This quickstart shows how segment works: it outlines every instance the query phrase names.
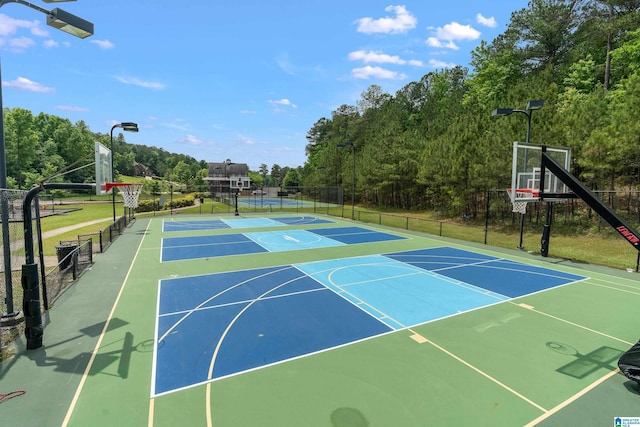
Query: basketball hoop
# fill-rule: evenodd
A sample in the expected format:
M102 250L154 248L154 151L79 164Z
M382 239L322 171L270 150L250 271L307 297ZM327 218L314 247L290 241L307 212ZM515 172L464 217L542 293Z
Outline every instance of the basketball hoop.
M535 189L506 189L510 195L512 202L513 207L512 212L519 213L523 215L526 214L527 203L534 201L534 202L539 200L539 191Z
M105 187L106 193L113 189L113 187L119 187L124 199L124 207L134 209L138 207L138 200L142 190L143 186L142 184L122 183L106 183Z

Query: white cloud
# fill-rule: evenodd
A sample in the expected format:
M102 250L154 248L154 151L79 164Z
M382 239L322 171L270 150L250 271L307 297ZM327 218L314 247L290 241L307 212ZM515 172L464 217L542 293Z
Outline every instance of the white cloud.
M15 48L19 50L25 49L34 45L35 43L36 42L32 39L27 37L20 37L16 38L10 39L9 44L10 47Z
M445 48L456 50L460 49L455 43L455 41L475 40L482 36L480 32L469 25L462 25L454 21L441 27L435 28L431 27L427 28L432 31L434 35L430 37L426 40L426 44L432 47Z
M246 110L242 110L241 109L240 114L246 115L249 115L256 114L256 111L254 110L248 110L244 109Z
M494 17L487 18L485 17L480 13L479 12L476 16L476 22L481 25L491 28L495 28L497 27L497 23Z
M447 24L442 27L438 27L435 31L436 37L441 40L473 40L478 39L482 34L469 25L462 25L454 21L449 24Z
M279 55L279 56L276 60L279 68L284 72L287 74L291 75L295 75L295 69L293 64L288 54L289 53L283 53Z
M189 145L205 145L206 143L205 141L193 135L190 134L181 140L182 143L185 143Z
M39 25L41 24L37 20L31 21L16 19L7 16L3 14L0 14L0 36L9 36L15 34L20 28L29 29L33 35L40 36L45 36L49 33Z
M446 63L446 62L433 59L432 58L429 62L429 66L433 68L453 68L458 65L457 64L451 63Z
M460 48L452 41L447 41L439 40L438 38L434 37L430 37L426 40L426 44L431 47L440 48L446 48L454 50L458 50Z
M122 83L127 84L133 85L145 88L156 90L162 90L166 87L164 83L149 81L145 81L135 77L117 76L116 75L116 79Z
M269 100L268 102L273 105L276 106L289 106L293 108L297 108L297 105L294 104L289 100L285 98L278 100Z
M49 93L54 92L54 88L48 87L32 81L26 78L22 77L18 77L17 79L9 82L2 82L2 85L11 88L33 92L44 93Z
M42 37L49 37L49 34L50 35L48 30L40 26L40 22L38 21L33 21L34 25L30 27L30 29L31 33L35 36Z
M365 63L388 63L402 65L408 64L414 66L421 66L423 65L422 61L416 60L407 60L403 59L396 55L390 55L377 51L368 51L360 50L349 53L349 59L353 61L359 60Z
M396 34L401 33L405 33L417 26L417 18L408 11L405 6L394 6L392 5L385 8L385 12L394 12L395 16L376 19L369 17L362 18L358 20L358 27L357 31L367 34L378 33Z
M364 66L366 67L356 68L352 70L352 77L359 79L368 79L372 78L392 80L401 80L407 77L405 74L389 70L380 67Z
M90 40L90 44L91 43L98 45L101 49L105 50L114 48L115 46L113 43L108 40L104 39L106 40Z
M89 108L73 106L62 105L58 105L54 107L59 110L74 112L89 112L90 110Z
M52 39L50 39L43 42L43 45L47 48L59 47L59 43L56 41Z
M36 20L30 21L12 18L0 13L0 45L8 45L15 51L19 52L36 44L35 41L30 38L24 36L16 38L12 38L20 29L28 29L32 35L38 37L48 37L49 33L46 29L42 27L40 22Z
M253 146L253 145L257 145L257 142L252 138L247 136L241 135L237 135L235 139L237 140L235 141L241 144Z

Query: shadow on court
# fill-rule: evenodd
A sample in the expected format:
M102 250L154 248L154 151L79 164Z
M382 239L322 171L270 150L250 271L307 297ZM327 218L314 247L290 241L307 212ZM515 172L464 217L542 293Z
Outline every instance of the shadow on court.
M557 342L548 342L547 347L553 351L575 359L555 371L579 379L584 378L600 369L605 369L609 371L613 371L617 369L617 361L625 351L606 346L603 346L586 354L581 354L577 349L570 345Z
M28 357L39 367L53 367L55 371L81 375L92 356L92 352L82 352L69 359L64 358L57 355L56 347L62 346L86 336L93 337L99 336L104 328L105 322L100 322L80 330L81 334L53 344L48 345L27 353ZM134 335L127 331L122 339L116 342L104 344L102 348L115 346L115 349L105 352L99 352L95 357L89 375L95 375L100 374L120 377L126 379L128 375L132 352L145 352L152 351L153 345L153 340L143 341L134 346ZM109 327L110 331L127 326L129 323L121 319L115 318L110 320ZM114 373L111 367L118 363Z

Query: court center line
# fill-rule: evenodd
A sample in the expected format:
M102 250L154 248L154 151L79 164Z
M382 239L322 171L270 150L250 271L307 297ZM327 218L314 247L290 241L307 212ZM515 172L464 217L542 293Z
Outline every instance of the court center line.
M78 387L67 412L61 426L66 427L69 422L78 400L81 392L101 346L103 340L109 327L114 314L129 278L134 265L146 236L147 236L151 221L148 222L147 227L133 258L115 301L104 325L95 347L91 355L90 359L79 383Z
M544 413L548 412L545 408L539 405L505 384L476 367L427 338L422 336L416 332L409 328L408 331L415 335L419 335L428 343L436 348L469 368L493 382L499 386L523 400L538 409Z

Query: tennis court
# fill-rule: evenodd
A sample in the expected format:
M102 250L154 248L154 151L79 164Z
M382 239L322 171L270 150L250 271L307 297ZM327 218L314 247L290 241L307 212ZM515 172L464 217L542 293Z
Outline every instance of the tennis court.
M379 425L415 426L438 425L614 425L614 417L640 417L640 392L615 369L618 357L640 338L636 309L640 301L640 283L634 274L573 264L526 254L328 217L272 216L222 217L210 216L139 219L59 301L47 320L43 349L22 354L2 370L0 393L24 389L25 394L2 403L0 415L23 425L77 425L356 426Z

